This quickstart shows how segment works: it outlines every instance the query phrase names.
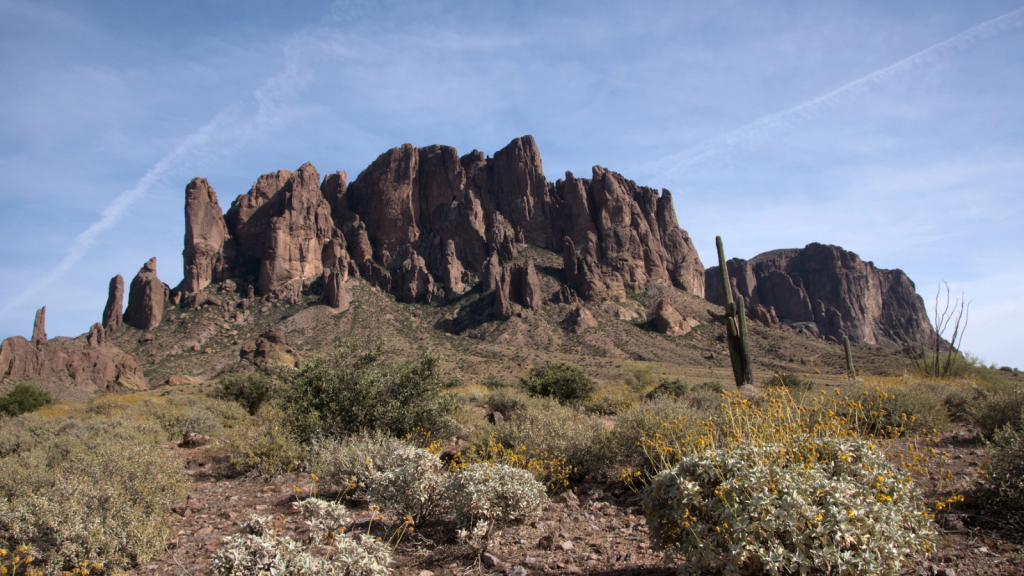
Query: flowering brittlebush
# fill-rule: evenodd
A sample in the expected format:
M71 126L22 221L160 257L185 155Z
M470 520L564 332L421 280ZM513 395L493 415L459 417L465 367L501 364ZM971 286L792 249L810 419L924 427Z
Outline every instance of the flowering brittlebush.
M883 454L867 440L798 436L786 443L759 443L722 448L682 457L676 466L659 474L645 492L643 501L654 544L677 555L683 573L815 573L845 575L894 574L912 554L930 551L934 534L931 518L910 478L888 463Z

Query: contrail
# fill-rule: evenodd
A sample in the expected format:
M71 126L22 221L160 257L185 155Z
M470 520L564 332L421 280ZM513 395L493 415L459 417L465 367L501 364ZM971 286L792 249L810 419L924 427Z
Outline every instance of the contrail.
M257 104L257 111L249 121L241 122L231 117L242 107L238 104L229 105L206 124L183 140L174 149L155 164L137 181L134 187L119 194L102 212L100 218L74 238L61 261L45 276L0 307L0 317L4 317L63 275L81 258L94 243L100 234L114 226L134 203L148 192L174 167L209 144L215 137L224 141L227 131L233 128L248 137L254 133L268 130L280 120L281 114L278 108L281 100L304 88L311 78L300 66L304 49L309 51L309 46L303 46L304 34L300 32L288 42L285 49L286 65L282 71L265 79L262 85L252 95Z
M880 84L921 64L963 49L977 42L994 36L1024 23L1024 7L1013 11L968 29L948 39L933 45L884 68L852 81L823 95L800 103L784 111L764 116L742 127L714 138L685 151L667 157L651 165L651 172L667 175L675 174L728 150L745 143L759 140L785 125L791 117L816 111L857 90Z
M103 211L99 220L95 221L85 230L76 236L67 250L63 259L46 275L0 308L0 317L6 316L11 310L20 305L68 271L85 253L92 245L100 234L116 224L132 204L152 188L166 173L177 162L188 153L206 144L221 124L225 116L227 109L183 141L171 152L154 165L139 179L134 187L119 194Z

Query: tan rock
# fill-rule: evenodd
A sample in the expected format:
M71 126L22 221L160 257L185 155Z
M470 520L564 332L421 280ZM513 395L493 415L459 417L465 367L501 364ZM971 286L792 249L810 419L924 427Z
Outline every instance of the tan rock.
M592 313L585 306L577 306L565 317L565 322L570 332L579 334L589 329L595 328L599 325Z
M197 384L203 382L200 378L184 375L173 375L167 378L166 384L169 386L174 387Z
M668 299L660 299L655 308L655 325L658 331L669 336L685 335L697 324L696 320L684 318L674 307Z

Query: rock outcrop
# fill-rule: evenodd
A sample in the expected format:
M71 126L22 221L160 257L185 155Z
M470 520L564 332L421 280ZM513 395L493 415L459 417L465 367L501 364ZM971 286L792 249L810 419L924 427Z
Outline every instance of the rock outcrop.
M854 343L877 344L887 342L902 342L927 345L934 342L934 335L921 297L916 293L914 283L900 270L877 269L873 263L862 261L858 255L836 246L813 243L802 249L776 250L762 254L749 261L734 258L726 262L735 293L743 296L749 311L759 306L774 310L778 320L824 338L832 337L840 342L845 334ZM706 299L720 305L724 303L717 265L706 270Z
M144 265L133 279L130 286L128 307L125 312L124 322L132 326L145 330L150 330L159 325L163 316L164 304L170 294L167 286L160 281L157 275L156 260L154 256Z
M589 329L596 328L598 323L591 312L582 306L576 306L565 318L564 323L567 329L571 332L577 334L582 333Z
M122 317L123 304L124 282L122 276L119 274L111 279L108 290L108 298L102 316L102 324L107 332L113 332L120 329L123 324L123 315Z
M41 346L47 342L47 338L45 330L45 305L36 311L33 327L31 342L37 346Z
M347 309L349 302L349 296L345 288L345 282L347 278L347 267L343 268L337 266L324 273L324 297L328 306L338 309Z
M297 368L301 365L298 351L287 342L283 334L276 330L267 330L253 341L244 344L240 350L239 356L241 361L249 362L263 369L271 369L279 365L289 366Z
M766 307L760 304L757 304L749 308L748 312L747 312L751 319L760 323L765 326L772 328L777 327L780 323L776 314L774 307Z
M304 287L334 267L347 267L375 286L406 301L430 300L444 293L463 294L478 275L485 292L497 288L501 267L514 260L523 244L555 251L566 249L565 237L574 246L566 256L568 282L584 300L623 299L627 291L641 290L648 281L662 282L703 296L703 268L686 232L678 227L670 193L640 186L603 167L593 167L593 179L577 179L568 172L565 179L552 184L545 179L539 151L531 135L515 139L491 158L476 150L460 158L453 147L436 145L420 148L407 144L383 153L350 184L344 172L331 173L320 184L317 170L307 163L294 172L284 170L261 176L247 193L236 198L225 216L220 216L216 195L205 179L195 178L186 188L185 278L177 291L188 308L207 284L234 277L255 284L263 297L301 280ZM531 310L539 305L537 296L522 296Z
M663 298L656 303L655 312L655 326L658 332L671 336L683 335L689 332L699 323L694 319L685 318L678 312L669 300Z
M449 294L461 294L465 291L467 287L464 282L465 271L457 256L454 240L448 240L446 245L444 262L441 275L443 280L445 292Z
M227 279L230 275L234 250L215 191L208 184L205 178L194 178L186 188L185 217L185 231L183 257L184 263L184 277L180 286L183 301L188 302L189 297L197 293L211 283Z
M100 324L94 324L88 333L77 338L59 338L47 341L45 334L45 311L41 308L36 315L32 340L27 340L21 336L13 336L0 342L0 381L17 381L28 380L49 390L62 400L80 401L97 391L143 390L148 388L148 383L141 369L131 355L105 343L105 331Z

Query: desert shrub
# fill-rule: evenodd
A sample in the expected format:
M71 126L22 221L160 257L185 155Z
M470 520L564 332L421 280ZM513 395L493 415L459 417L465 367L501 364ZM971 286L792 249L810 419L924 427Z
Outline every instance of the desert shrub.
M668 396L678 398L686 395L689 391L689 386L679 379L668 380L664 379L645 396L649 399L652 399L664 396ZM721 392L720 387L719 385L719 392Z
M515 387L517 385L514 381L506 379L497 375L489 375L482 380L481 384L486 387L492 390L496 390Z
M332 525L344 520L345 508L332 503L312 502L306 500L298 506L312 532L324 532L324 537L312 539L308 548L290 538L276 535L268 518L255 517L246 522L244 532L228 537L214 554L212 564L214 571L221 576L254 576L284 574L299 576L325 575L330 576L385 576L389 574L390 551L385 544L366 534L343 535L336 531L327 532L324 527L326 522Z
M859 575L897 572L912 555L929 552L934 532L932 522L911 479L888 463L883 454L864 441L807 438L789 445L758 444L738 445L683 457L677 466L658 475L644 493L643 503L653 543L675 554L687 573L820 573Z
M589 474L603 471L611 462L610 430L599 418L574 407L562 406L551 400L538 400L531 403L524 413L503 426L495 428L493 435L496 442L506 448L521 452L549 455L560 459L572 469L571 478L579 481Z
M624 383L631 389L636 392L641 393L655 385L657 381L653 363L643 364L627 362L625 366L627 373L624 379Z
M997 429L994 433L990 444L991 458L985 468L988 487L988 499L994 504L1010 509L1019 515L1024 509L1024 424L1024 414L1020 414L1016 424L1006 425Z
M452 473L447 491L450 495L452 508L458 523L468 531L483 533L481 539L486 543L489 536L506 526L527 520L539 512L546 499L544 486L535 480L529 472L500 464L486 463L477 463L462 468Z
M940 396L927 386L917 382L912 382L894 386L862 390L859 397L853 396L861 415L856 421L860 432L868 435L889 437L894 436L914 436L934 430L941 432L949 430L949 414Z
M186 496L188 484L179 461L166 458L157 448L163 434L154 426L147 422L54 420L47 422L13 419L4 426L29 427L21 437L26 440L0 460L0 548L8 549L23 545L44 562L48 573L60 573L88 561L102 563L107 570L121 570L140 566L162 551L169 526L169 507Z
M27 412L31 412L51 403L53 400L51 393L36 386L25 383L19 383L9 392L0 398L0 413L10 416L17 416Z
M284 412L272 404L262 407L250 424L229 430L225 437L230 464L239 473L265 477L300 470L306 458L306 450L297 440L290 427L286 424Z
M798 375L794 373L781 372L783 373L775 373L763 382L763 386L768 387L781 387L796 391L810 391L813 387L813 382L807 379L802 378Z
M345 525L348 520L348 511L344 506L335 502L316 498L309 498L293 503L293 508L299 511L310 530L310 537L314 543L330 542L335 537L343 532ZM267 523L262 521L263 517L258 517L257 521L259 525L257 533L261 534L267 531Z
M200 395L186 395L157 398L141 396L121 396L108 394L95 399L88 403L86 410L89 414L115 419L146 420L154 421L164 430L166 438L172 440L180 439L187 433L210 435L219 432L222 427L231 427L241 425L248 419L248 414L236 403L212 398Z
M551 397L562 403L577 403L585 401L596 390L596 383L577 366L570 363L561 363L547 362L528 371L520 380L520 385L528 392L533 395Z
M507 415L513 412L521 412L525 410L530 400L528 396L521 391L513 388L497 389L486 396L483 401L492 411L496 411L504 415Z
M272 398L276 389L275 382L271 376L258 370L248 374L230 374L225 376L220 380L217 388L207 394L214 398L236 402L248 411L250 415L255 415L263 404Z
M711 424L702 414L687 403L671 397L660 397L653 400L640 403L620 415L613 431L613 453L617 456L618 462L627 468L632 477L644 483L664 468L674 464L682 454L690 452L697 443L698 439L705 437Z
M627 410L636 403L637 398L630 390L619 387L617 388L601 388L584 403L584 406L589 413L608 415L613 415Z
M351 349L333 357L319 357L303 365L300 370L287 374L283 404L291 425L300 439L306 441L320 437L339 437L363 430L384 430L400 438L417 428L429 429L437 436L448 438L459 429L449 413L456 405L455 395L445 391L439 367L440 357L427 354L418 361L384 364L378 360L384 348L380 344L374 352L358 354Z
M948 390L943 396L942 402L948 413L951 421L965 423L975 422L981 403L989 396L985 391L975 386L970 387L955 387Z
M38 446L43 446L44 450L56 444L69 442L86 443L92 442L94 437L101 437L118 442L142 442L148 445L155 445L164 439L163 430L155 423L143 420L109 419L90 418L86 419L53 417L42 416L37 413L26 413L19 417L8 420L0 430L0 458L33 450Z
M371 485L371 478L380 473L395 469L406 464L408 455L413 448L410 444L379 431L365 431L339 440L328 438L315 441L311 447L308 465L310 472L316 476L318 488L340 491L348 497L365 498Z
M974 422L986 438L992 438L996 431L1007 426L1021 428L1024 423L1022 419L1024 412L1024 390L1018 389L1003 389L987 394L979 403L975 417Z
M437 518L443 510L443 499L446 493L446 479L441 461L436 455L423 449L407 447L398 458L405 461L400 466L388 468L371 476L369 482L370 488L368 494L369 500L377 504L383 509L391 509L403 516L411 516L416 524Z

